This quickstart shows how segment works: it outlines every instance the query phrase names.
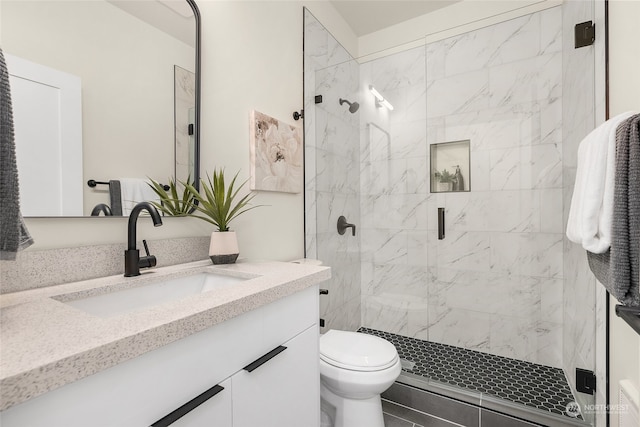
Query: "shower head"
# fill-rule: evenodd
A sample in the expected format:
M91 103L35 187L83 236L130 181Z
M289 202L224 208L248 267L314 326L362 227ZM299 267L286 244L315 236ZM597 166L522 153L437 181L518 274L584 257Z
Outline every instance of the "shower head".
M340 105L342 105L346 102L349 106L349 112L354 113L359 109L359 103L355 102L351 102L345 99L339 98Z

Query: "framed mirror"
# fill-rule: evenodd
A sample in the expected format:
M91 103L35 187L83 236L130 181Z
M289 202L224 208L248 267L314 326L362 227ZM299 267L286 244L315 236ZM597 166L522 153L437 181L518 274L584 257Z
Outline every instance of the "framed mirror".
M10 74L20 186L21 209L24 217L75 217L90 216L97 206L105 205L110 209L118 195L114 193L114 182L122 185L122 191L148 191L145 181L151 179L166 184L170 179L199 181L200 51L200 15L194 0L95 0L82 2L50 0L37 1L3 0L0 4L0 38ZM127 215L114 207L114 215ZM106 209L97 211L102 216Z

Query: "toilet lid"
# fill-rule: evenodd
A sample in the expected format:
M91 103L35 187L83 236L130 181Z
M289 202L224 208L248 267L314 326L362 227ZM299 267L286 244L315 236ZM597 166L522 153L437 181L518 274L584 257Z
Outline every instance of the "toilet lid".
M321 336L319 345L320 349L320 358L327 363L340 368L357 371L376 371L385 369L394 365L398 359L397 351L393 344L381 338L371 335L360 333L335 330L330 330Z

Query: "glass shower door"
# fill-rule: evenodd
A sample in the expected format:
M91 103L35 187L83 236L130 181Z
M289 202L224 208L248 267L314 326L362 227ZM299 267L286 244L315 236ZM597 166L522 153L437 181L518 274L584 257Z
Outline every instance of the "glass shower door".
M332 278L322 286L330 292L320 297L320 316L325 322L321 332L331 329L356 330L360 325L360 236L361 232L360 209L360 151L358 93L358 64L350 56L311 14L305 9L305 167L306 183L305 192L306 252L308 257L316 258L332 268ZM340 217L356 226L339 235L337 224Z
M426 137L424 48L415 48L400 53L361 63L360 68L361 114L361 198L363 231L362 236L362 324L366 328L407 337L427 339L428 315L427 311L430 249L430 241L433 237L429 228L427 201L429 196ZM383 97L387 103L380 103L377 97Z
M316 136L316 215L317 257L332 268L332 277L328 283L329 295L321 304L321 315L325 320L325 329L356 330L360 325L360 245L361 233L359 159L359 113L357 109L357 63L352 60L316 71L316 94L322 96L322 102L315 104ZM339 218L353 226L339 233L338 224Z
M567 2L557 6L426 45L427 94L427 136L429 145L470 141L469 191L448 191L430 195L429 218L437 218L437 208L445 208L445 238L436 241L429 295L428 341L475 351L507 359L499 365L519 367L516 375L498 374L497 365L487 367L488 377L503 377L517 385L491 386L491 381L482 380L477 387L483 394L523 404L562 417L570 416L566 408L574 399L584 408L595 401L593 396L575 391L575 367L595 371L595 325L596 293L582 250L576 251L565 239L566 214L572 193L576 147L594 123L594 84L593 47L581 51L573 48L573 25L588 19L594 8L591 2ZM431 180L436 180L435 170L444 167L455 169L458 160L431 170ZM542 387L517 386L525 374L528 384L546 384ZM528 376L530 372L540 372L540 376ZM486 360L476 353L473 359ZM492 46L480 51L477 46Z

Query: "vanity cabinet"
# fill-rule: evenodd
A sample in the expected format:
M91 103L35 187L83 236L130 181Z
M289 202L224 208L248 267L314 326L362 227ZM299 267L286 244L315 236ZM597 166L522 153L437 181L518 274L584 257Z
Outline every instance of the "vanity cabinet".
M172 343L12 407L0 413L0 424L4 427L24 427L28 426L65 427L136 427L151 426L203 393L217 385L223 389L170 425L174 427L249 427L318 426L320 415L318 344L318 286L314 286L263 306ZM250 372L245 368L280 346L287 347ZM182 325L177 320L176 329Z

